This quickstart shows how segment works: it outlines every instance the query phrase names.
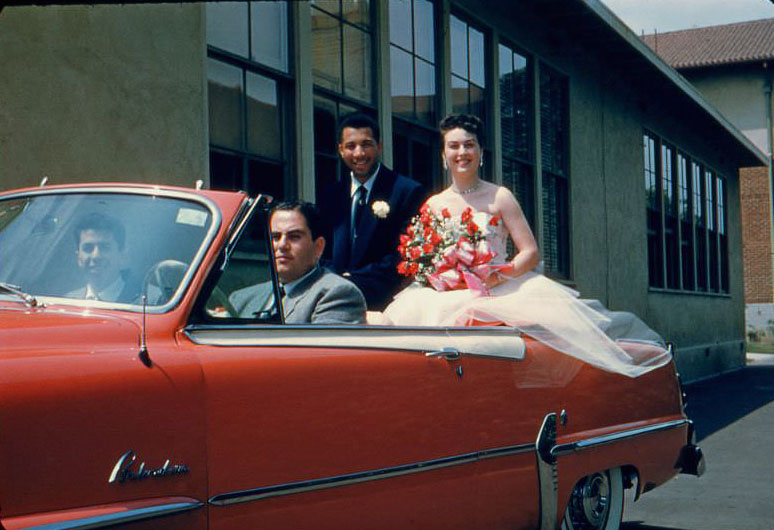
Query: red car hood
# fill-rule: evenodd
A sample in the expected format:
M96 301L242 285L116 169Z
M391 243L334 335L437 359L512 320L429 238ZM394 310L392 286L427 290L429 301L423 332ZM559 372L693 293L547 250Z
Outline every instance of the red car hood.
M140 328L133 320L91 310L51 309L47 308L26 310L4 307L0 307L0 359L79 353L91 353L108 349L114 351L122 349L136 352L139 345Z

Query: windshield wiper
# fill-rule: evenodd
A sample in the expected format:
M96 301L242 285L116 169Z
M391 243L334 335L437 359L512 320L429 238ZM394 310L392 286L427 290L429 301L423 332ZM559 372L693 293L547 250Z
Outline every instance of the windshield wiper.
M37 307L39 303L36 298L32 295L22 291L20 287L10 284L4 282L0 282L0 292L4 292L12 294L20 298L30 307Z

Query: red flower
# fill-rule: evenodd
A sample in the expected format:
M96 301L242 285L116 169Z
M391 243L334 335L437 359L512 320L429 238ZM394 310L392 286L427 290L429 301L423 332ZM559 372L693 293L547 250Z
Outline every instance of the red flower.
M461 222L465 224L469 222L472 218L472 209L469 207L462 212L461 217Z
M412 262L408 264L408 273L409 275L413 275L417 273L419 268L418 264L416 262Z
M403 246L408 245L411 241L412 238L408 235L406 234L401 234L399 240L400 238L400 244Z
M478 232L479 228L475 223L471 221L467 226L466 228L469 235L474 236Z
M441 212L442 216L447 219L452 217L451 216L451 215L448 209L449 208L443 208Z
M430 236L428 241L434 245L438 245L443 242L443 238L436 232L434 231Z
M499 215L494 215L490 220L488 224L492 226L497 226L499 223L501 219Z
M397 265L397 270L400 275L407 276L411 274L408 271L408 262L404 261L402 261Z
M422 251L426 254L430 254L433 253L435 247L433 244L429 243L425 243L422 247Z
M409 253L410 259L414 260L418 259L421 255L422 251L419 247L413 247L409 249Z

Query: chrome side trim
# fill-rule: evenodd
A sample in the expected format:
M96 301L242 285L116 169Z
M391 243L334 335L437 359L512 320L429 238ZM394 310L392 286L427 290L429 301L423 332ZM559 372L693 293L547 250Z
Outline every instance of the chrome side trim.
M570 453L577 452L599 446L620 441L647 434L677 428L690 422L686 419L682 419L621 431L609 434L577 441L569 444L561 444L556 446L551 450L551 454L555 457L562 456Z
M255 501L263 499L361 483L440 469L447 467L472 463L481 460L514 455L533 451L535 447L533 443L492 449L387 468L359 472L305 481L301 481L219 494L210 498L209 503L216 506L225 506L233 504Z
M557 415L553 412L545 416L535 444L537 464L538 481L539 481L540 530L554 530L556 526L556 519L558 500L558 472L556 458L551 451L555 447Z
M370 349L426 352L438 350L442 347L452 347L464 354L520 360L525 357L526 345L518 330L508 327L470 327L446 328L354 325L265 325L189 325L184 331L188 338L198 345L233 347L269 346L274 347L307 347L366 350Z
M36 530L55 530L78 529L86 529L101 528L136 521L150 519L197 509L205 505L201 502L182 502L135 509L109 514L83 518L29 527L28 528Z

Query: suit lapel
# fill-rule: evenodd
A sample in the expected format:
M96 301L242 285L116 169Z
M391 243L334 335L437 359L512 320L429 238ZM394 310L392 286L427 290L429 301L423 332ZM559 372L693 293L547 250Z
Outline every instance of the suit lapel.
M351 200L349 192L347 188L342 186L332 199L338 205L334 210L338 216L338 220L334 227L333 234L333 261L337 270L343 270L347 268L350 260L350 240Z
M363 257L373 236L378 220L374 214L372 208L373 203L377 201L383 201L389 203L395 178L393 173L382 165L382 166L374 182L374 186L370 195L366 209L362 214L358 228L358 237L352 250L350 262L351 266L355 266Z
M287 294L283 301L284 316L286 321L292 315L300 301L302 300L312 284L319 278L322 273L322 269L317 265L316 268L300 283L294 286L290 293Z

